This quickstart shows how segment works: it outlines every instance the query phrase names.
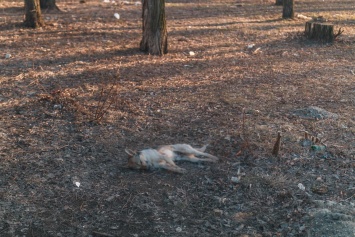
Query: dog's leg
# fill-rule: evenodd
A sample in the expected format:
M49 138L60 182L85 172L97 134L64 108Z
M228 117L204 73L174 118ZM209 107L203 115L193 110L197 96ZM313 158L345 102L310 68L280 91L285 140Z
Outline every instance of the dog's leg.
M217 160L216 159L208 158L198 158L193 155L194 154L188 154L190 155L179 156L178 160L183 160L193 162L217 162Z
M203 156L207 157L215 161L218 161L219 159L219 158L210 154L198 151L198 150L193 149L190 153L191 154Z
M180 173L186 173L186 170L174 164L168 163L164 161L159 163L159 167L173 172Z
M217 157L207 153L202 152L196 149L195 149L189 145L185 144L177 144L175 145L171 145L172 150L178 152L182 153L188 156L190 154L196 155L203 156L207 157L216 161L219 160ZM202 148L204 148L203 146Z

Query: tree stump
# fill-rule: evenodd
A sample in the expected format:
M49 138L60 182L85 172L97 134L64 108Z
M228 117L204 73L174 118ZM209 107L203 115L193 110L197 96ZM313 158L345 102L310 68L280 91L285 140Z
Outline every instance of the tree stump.
M307 38L316 40L324 42L332 43L334 41L335 37L334 31L334 27L332 24L319 22L309 21L307 21L305 27L305 34L307 37Z

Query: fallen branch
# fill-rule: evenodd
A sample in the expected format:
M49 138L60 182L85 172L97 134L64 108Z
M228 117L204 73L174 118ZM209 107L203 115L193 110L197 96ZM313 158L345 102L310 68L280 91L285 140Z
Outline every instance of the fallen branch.
M334 34L334 39L335 39L339 36L345 31L341 29L343 28L340 27L338 31L338 33Z
M109 234L101 232L94 231L92 232L93 236L100 237L114 237L114 235Z

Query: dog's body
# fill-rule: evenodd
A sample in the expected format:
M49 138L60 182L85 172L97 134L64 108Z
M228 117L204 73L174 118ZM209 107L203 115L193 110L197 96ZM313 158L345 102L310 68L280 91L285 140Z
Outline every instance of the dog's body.
M174 161L181 160L186 160L192 162L199 162L203 161L210 162L214 162L218 161L218 158L214 156L204 152L207 146L207 145L201 148L194 148L189 145L185 144L177 144L173 145L169 145L161 146L156 149L145 149L139 152L134 152L129 150L125 150L129 156L128 161L128 167L135 169L148 169L161 168L169 170L175 172L180 173L184 173L185 169L181 168L174 163ZM209 158L198 158L194 156L204 156Z

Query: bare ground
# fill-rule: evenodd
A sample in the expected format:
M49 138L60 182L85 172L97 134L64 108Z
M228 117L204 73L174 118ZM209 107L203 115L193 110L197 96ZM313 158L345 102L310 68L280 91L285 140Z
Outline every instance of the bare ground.
M296 14L314 17L321 15L345 31L333 45L308 41L303 35L305 19L283 20L281 16L282 9L270 1L183 1L173 0L166 3L169 38L169 53L163 57L145 55L138 50L141 33L141 7L133 2L111 3L90 1L84 4L57 1L61 12L44 12L46 27L35 30L22 28L23 2L0 2L0 105L1 116L0 131L0 236L315 236L310 211L317 207L315 200L354 206L355 194L354 160L355 156L355 4L351 1L296 1ZM208 152L221 158L217 165L180 163L189 172L183 176L162 171L140 172L127 169L124 148L139 149L164 144L184 142L197 146L209 143ZM305 132L322 140L327 149L316 151L313 143L302 140ZM274 157L271 153L279 130L283 136L279 157ZM310 106L315 106L323 110L310 110ZM114 17L114 13L120 13L119 21Z

